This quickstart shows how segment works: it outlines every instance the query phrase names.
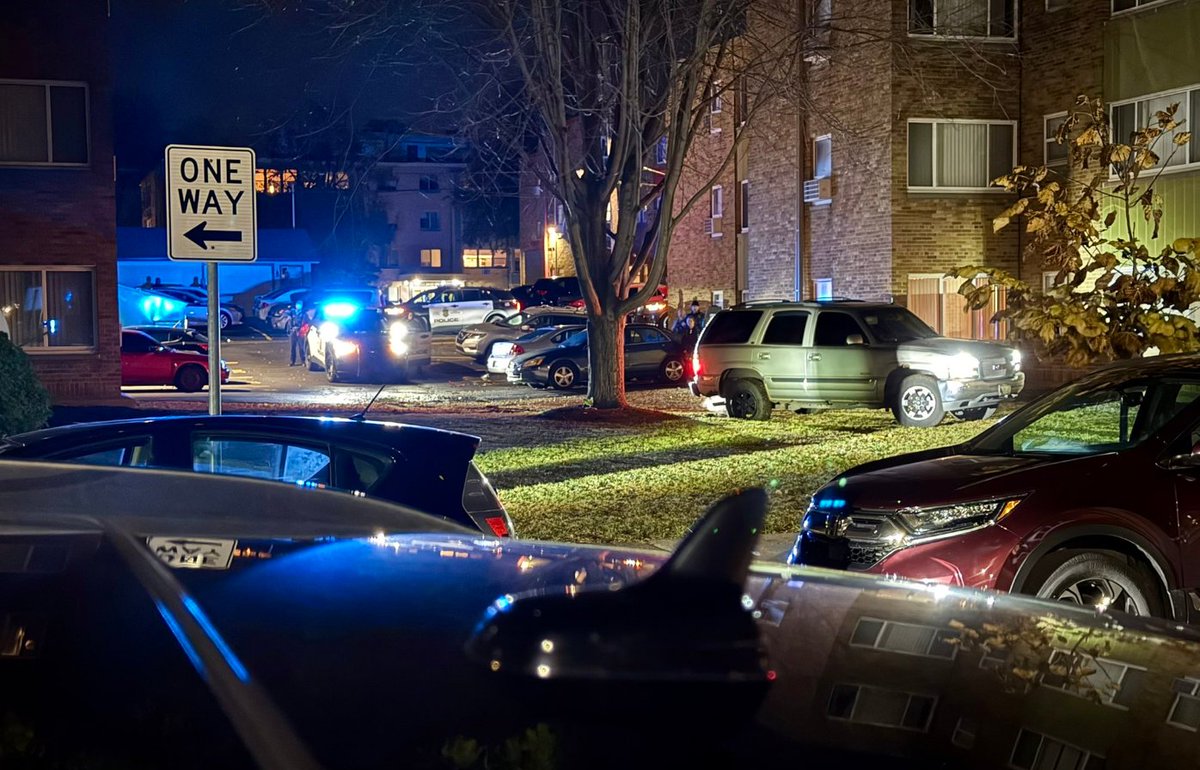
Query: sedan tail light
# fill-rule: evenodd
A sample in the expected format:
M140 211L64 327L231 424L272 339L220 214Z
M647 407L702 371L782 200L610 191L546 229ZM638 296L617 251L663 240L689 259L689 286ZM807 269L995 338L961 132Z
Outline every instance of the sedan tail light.
M486 517L485 521L497 537L509 537L510 534L505 517L502 516Z
M702 372L701 360L698 351L693 353L692 360L692 372L695 377L701 376Z
M568 306L574 308L584 308L585 304L582 298L571 301L568 304Z
M526 350L518 344L514 344L511 349L511 352L514 356L524 354Z

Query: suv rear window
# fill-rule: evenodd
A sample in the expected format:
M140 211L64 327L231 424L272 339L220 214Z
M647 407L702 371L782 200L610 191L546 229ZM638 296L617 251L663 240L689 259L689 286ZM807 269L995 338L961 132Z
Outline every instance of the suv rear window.
M717 314L710 322L703 334L701 341L702 345L717 344L739 344L747 342L762 316L762 311L726 311Z

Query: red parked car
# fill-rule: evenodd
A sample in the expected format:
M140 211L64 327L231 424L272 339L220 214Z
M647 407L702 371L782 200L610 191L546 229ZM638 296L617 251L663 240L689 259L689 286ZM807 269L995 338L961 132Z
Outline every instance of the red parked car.
M196 352L173 350L165 347L144 332L128 329L123 329L120 355L123 385L172 385L182 391L193 392L202 390L208 383L208 356ZM221 368L221 382L226 382L229 377L229 370L222 361Z
M853 468L818 491L804 517L790 562L899 576L947 585L1018 592L1060 601L1187 621L1200 620L1200 355L1154 357L1107 367L1028 405L965 444L894 457Z

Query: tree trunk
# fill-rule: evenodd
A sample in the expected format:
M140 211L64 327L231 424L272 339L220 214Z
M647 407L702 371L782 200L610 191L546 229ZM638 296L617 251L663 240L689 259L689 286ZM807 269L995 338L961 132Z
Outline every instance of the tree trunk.
M597 408L613 409L627 407L624 377L624 342L625 315L606 313L589 317L588 330L589 370L588 385L588 397L590 405Z

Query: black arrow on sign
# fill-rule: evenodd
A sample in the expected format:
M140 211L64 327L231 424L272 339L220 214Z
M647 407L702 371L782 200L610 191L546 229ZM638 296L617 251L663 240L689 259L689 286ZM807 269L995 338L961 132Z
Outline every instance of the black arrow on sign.
M203 221L183 234L184 236L205 250L209 249L207 242L242 242L242 235L240 231L222 230L206 230L207 221Z

